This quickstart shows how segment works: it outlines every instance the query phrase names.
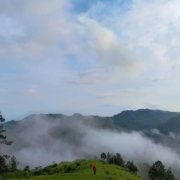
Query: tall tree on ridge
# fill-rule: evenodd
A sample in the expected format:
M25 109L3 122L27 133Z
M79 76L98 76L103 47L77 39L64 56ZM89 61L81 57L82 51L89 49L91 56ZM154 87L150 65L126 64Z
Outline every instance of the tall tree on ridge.
M5 121L5 120L1 113L0 114L0 147L2 147L2 144L9 145L11 145L12 142L11 141L7 141L7 138L5 134L6 131L5 130L3 124ZM1 175L7 170L6 159L7 158L10 156L3 154L2 149L0 149L0 173Z

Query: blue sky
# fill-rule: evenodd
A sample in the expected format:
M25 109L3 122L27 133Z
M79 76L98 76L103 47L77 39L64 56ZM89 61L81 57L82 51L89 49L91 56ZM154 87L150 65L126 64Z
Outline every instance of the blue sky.
M149 108L179 111L180 74L179 70L180 64L180 2L177 0L154 0L150 1L142 0L96 0L92 1L80 0L19 0L7 1L0 0L0 95L1 99L0 104L0 109L7 120L14 119L20 119L32 113L58 113L71 114L76 112L84 114L94 114L106 116L112 115L120 112L125 109Z

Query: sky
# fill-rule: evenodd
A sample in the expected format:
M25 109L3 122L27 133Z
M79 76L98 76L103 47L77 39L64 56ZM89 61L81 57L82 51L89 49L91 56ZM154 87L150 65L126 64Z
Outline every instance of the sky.
M32 113L62 113L66 114L81 113L86 115L93 114L108 116L118 113L126 109L133 109L146 108L179 111L180 105L179 99L180 85L180 55L179 51L180 45L180 0L105 0L52 0L0 0L0 110L7 120L16 119L20 119Z

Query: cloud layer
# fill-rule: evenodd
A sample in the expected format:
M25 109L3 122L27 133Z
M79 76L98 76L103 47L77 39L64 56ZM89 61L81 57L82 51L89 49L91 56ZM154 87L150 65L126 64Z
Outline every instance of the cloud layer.
M159 143L155 143L150 139L146 137L143 133L134 131L129 133L121 131L117 132L109 129L102 129L97 120L92 117L83 117L77 114L70 117L63 116L55 118L55 116L50 117L45 115L34 115L30 116L23 121L16 127L7 131L9 139L13 140L14 142L11 146L7 147L6 153L9 153L16 156L20 166L30 165L32 167L48 165L53 162L67 161L82 158L86 158L99 157L102 152L109 152L114 153L119 152L125 160L133 160L137 164L147 163L150 165L157 160L161 160L167 167L170 167L177 172L180 165L179 159L180 155L174 150L167 145L163 145Z

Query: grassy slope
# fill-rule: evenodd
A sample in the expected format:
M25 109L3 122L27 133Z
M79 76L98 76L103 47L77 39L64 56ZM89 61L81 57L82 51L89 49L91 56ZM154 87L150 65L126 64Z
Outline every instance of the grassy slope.
M34 180L59 180L57 179L64 180L108 180L112 178L112 180L140 180L141 178L128 172L128 171L120 167L119 166L106 164L100 161L96 160L82 160L77 162L79 162L78 168L76 164L77 161L75 162L62 163L57 166L56 169L59 169L60 173L55 174L51 175L35 176L28 178L25 179ZM61 169L62 170L64 166L69 166L73 167L75 166L77 167L76 170L71 173L61 173ZM90 165L92 164L95 163L97 167L97 174L95 175L93 175Z

